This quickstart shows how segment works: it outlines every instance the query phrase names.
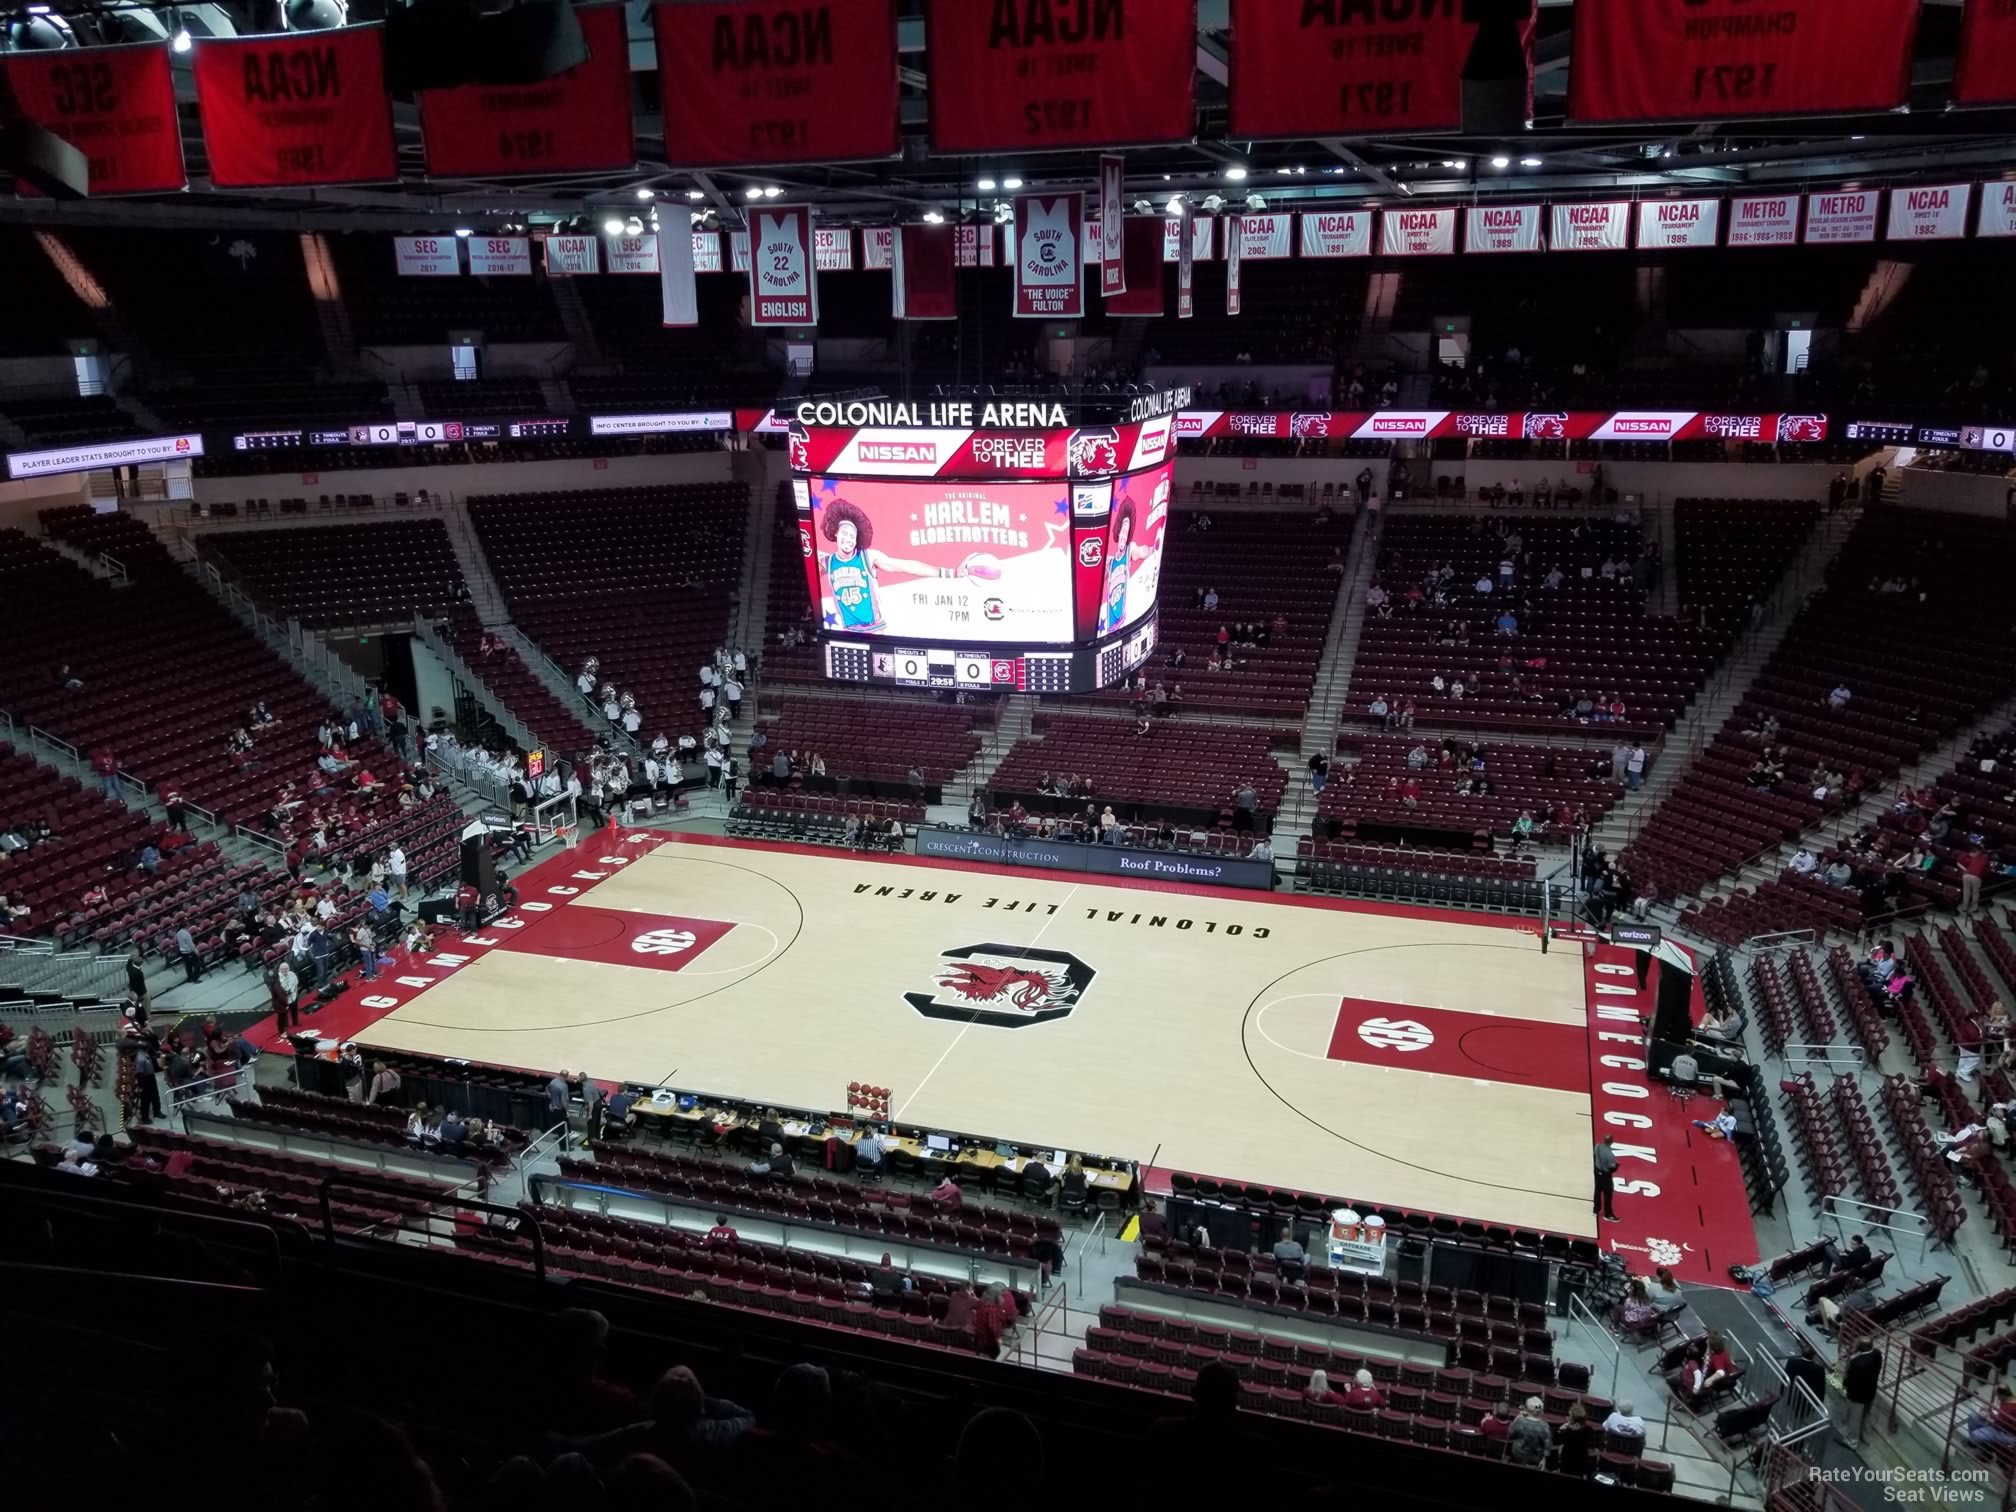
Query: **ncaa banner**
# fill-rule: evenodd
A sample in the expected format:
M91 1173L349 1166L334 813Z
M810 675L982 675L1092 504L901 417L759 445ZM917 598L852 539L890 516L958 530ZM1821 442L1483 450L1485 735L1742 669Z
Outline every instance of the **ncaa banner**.
M0 71L21 115L83 153L88 161L88 192L91 197L180 191L186 182L169 49L156 44L17 52L0 55Z
M1083 210L1082 195L1076 192L1053 195L1021 195L1015 201L1014 269L1015 277L1013 314L1019 318L1077 318L1084 310L1081 253Z
M1640 201L1638 207L1637 245L1640 249L1657 250L1716 246L1718 241L1720 200L1711 198L1699 199L1657 200Z
M1730 200L1727 246L1783 246L1796 244L1798 240L1801 198L1798 194L1738 196Z
M1579 121L1678 121L1887 111L1906 104L1919 0L1775 0L1766 8L1741 0L1578 0L1573 9L1568 118Z
M957 318L953 226L915 223L894 228L892 271L892 313L895 319L920 320L951 320Z
M1982 237L2005 237L2016 236L2016 180L1983 184L1976 234Z
M493 276L530 276L532 272L530 239L523 237L473 237L468 240L469 271L472 275Z
M694 269L696 273L719 273L724 271L720 233L712 231L694 231L692 235Z
M659 244L658 269L661 285L661 325L668 328L684 328L698 325L696 270L694 256L694 237L676 232L656 237Z
M1191 227L1189 253L1192 262L1209 261L1214 257L1214 219L1207 215L1198 217L1186 203L1181 217L1171 217L1166 221L1163 248L1164 263L1181 262L1183 255L1180 226L1186 224Z
M1465 211L1465 251L1469 253L1501 253L1534 252L1541 250L1541 206L1533 205L1471 207Z
M1241 310L1240 272L1241 252L1244 241L1240 215L1225 217L1226 245L1226 315L1237 316Z
M1230 136L1241 138L1333 137L1396 132L1455 131L1462 125L1462 71L1478 31L1458 4L1309 3L1305 0L1232 0L1228 72Z
M852 227L820 227L815 230L815 261L819 271L851 271L854 266Z
M625 234L605 235L603 253L605 270L611 274L636 274L656 276L660 274L660 248L658 234L648 232L634 236Z
M1335 258L1368 256L1371 252L1373 216L1370 211L1338 211L1334 212L1304 212L1298 217L1300 233L1300 255L1304 258Z
M949 156L1183 143L1194 137L1196 58L1195 0L990 0L926 0L927 73L931 82L930 147L934 155Z
M1886 240L1939 240L1965 238L1971 190L1970 183L1892 189L1890 195Z
M1875 241L1879 194L1875 189L1816 193L1806 196L1804 242L1810 245L1863 243Z
M1381 252L1388 257L1454 254L1458 210L1454 206L1429 209L1389 209L1381 211Z
M247 38L199 40L195 43L193 69L211 183L220 188L254 188L391 181L398 176L389 97L384 83L384 35L382 25L361 26Z
M889 270L894 266L896 229L890 226L862 227L862 267L867 270Z
M749 323L753 326L805 326L817 324L817 275L810 207L802 205L755 209L749 230L751 303Z
M1125 291L1127 271L1123 254L1123 227L1124 157L1107 153L1099 157L1099 203L1101 296L1110 297Z
M1294 217L1286 213L1249 214L1239 217L1242 261L1286 259L1293 255Z
M653 8L667 156L673 163L702 167L866 160L896 156L900 150L895 0L731 0L712 3L659 4Z
M1549 244L1552 251L1621 250L1629 246L1630 206L1628 202L1602 202L1598 203L1552 206Z
M458 238L446 237L394 237L395 263L398 275L424 277L457 276L461 274Z
M2007 0L1965 0L1953 88L1953 102L1962 106L2016 105L2016 5Z
M544 255L545 271L549 277L594 275L600 271L598 238L591 235L548 235L544 240Z
M586 62L533 85L472 84L417 92L428 174L437 177L512 176L551 172L584 172L628 168L635 163L625 7L601 4L575 10L590 52Z
M1194 316L1194 268L1197 239L1191 229L1191 212L1186 202L1181 214L1174 220L1178 246L1177 263L1177 315L1179 319L1188 319ZM1210 228L1209 219L1203 225L1208 236Z

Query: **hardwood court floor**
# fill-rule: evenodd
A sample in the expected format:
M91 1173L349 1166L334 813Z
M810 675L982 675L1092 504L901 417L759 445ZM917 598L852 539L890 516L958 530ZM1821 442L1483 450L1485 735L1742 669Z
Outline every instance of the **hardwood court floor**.
M529 874L524 924L356 1036L367 1044L813 1107L843 1108L850 1080L890 1086L899 1120L1563 1233L1590 1235L1589 1151L1592 1140L1584 960L1572 944L1543 954L1533 929L1402 910L1354 909L1199 890L702 841L633 833L625 846L591 839L562 868ZM1046 980L1000 978L1011 957L945 955L982 946L1038 949Z

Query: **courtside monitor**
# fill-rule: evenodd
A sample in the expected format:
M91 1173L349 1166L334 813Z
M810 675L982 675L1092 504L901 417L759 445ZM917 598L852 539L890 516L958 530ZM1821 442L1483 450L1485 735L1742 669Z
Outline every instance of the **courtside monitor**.
M938 401L916 404L880 402L804 405L788 433L795 505L808 594L817 608L825 671L833 680L980 691L1070 693L1111 686L1144 662L1155 645L1156 601L1171 495L1173 410L1142 419L1068 421L1061 405Z

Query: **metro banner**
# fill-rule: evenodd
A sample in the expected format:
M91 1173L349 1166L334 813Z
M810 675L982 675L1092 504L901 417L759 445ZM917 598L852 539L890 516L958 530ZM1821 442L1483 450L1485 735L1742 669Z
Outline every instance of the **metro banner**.
M88 161L88 191L91 197L180 191L186 182L169 51L164 45L142 45L18 52L0 55L0 69L22 115L85 154Z
M1461 4L1383 6L1302 0L1232 0L1228 73L1230 133L1234 138L1316 138L1398 132L1455 131L1462 123L1462 71L1478 28L1463 21Z
M576 9L590 56L581 65L532 85L475 84L417 92L428 174L435 177L505 177L554 172L584 172L628 168L635 162L630 96L630 68L624 6L596 5Z
M1738 196L1730 201L1727 246L1790 246L1799 241L1801 195L1789 194Z
M901 150L895 0L734 0L714 3L658 4L654 10L667 156L675 164L703 167L868 160L893 157Z
M1826 415L1781 413L1754 415L1636 411L1607 412L1221 411L1186 410L1177 415L1174 434L1177 440L1240 436L1277 439L1394 440L1456 438L1560 440L1675 440L1716 439L1774 442L1816 442L1828 439Z
M1907 102L1918 0L1773 0L1767 7L1747 0L1578 0L1574 8L1568 119L1587 122L1685 121L1811 114L1855 114L1895 109Z
M258 188L392 181L398 176L390 100L384 81L384 34L381 25L362 25L328 30L246 38L197 40L193 65L210 179L218 188Z
M1068 5L1047 0L927 0L927 69L930 82L930 144L933 154L948 156L1182 143L1194 136L1196 43L1195 0L1079 0Z

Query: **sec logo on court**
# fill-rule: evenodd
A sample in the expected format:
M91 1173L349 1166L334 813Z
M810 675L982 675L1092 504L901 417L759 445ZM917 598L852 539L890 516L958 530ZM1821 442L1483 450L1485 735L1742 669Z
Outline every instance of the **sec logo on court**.
M690 950L696 942L696 937L692 932L680 929L656 929L637 936L630 943L630 949L636 953L646 955L678 955Z
M1363 1021L1357 1028L1358 1035L1366 1044L1376 1049L1388 1049L1404 1053L1423 1051L1433 1045L1435 1036L1427 1026L1415 1020L1375 1017Z
M1065 1018L1075 1009L1094 980L1095 970L1072 953L986 942L942 952L931 992L907 992L904 999L924 1017L1008 1028L1020 1028Z

